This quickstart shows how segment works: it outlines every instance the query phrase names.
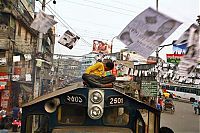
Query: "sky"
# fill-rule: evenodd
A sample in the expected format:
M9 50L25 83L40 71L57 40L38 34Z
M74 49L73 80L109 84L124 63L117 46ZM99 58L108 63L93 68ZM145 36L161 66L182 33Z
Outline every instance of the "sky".
M156 9L156 0L93 0L56 0L56 4L49 2L46 6L45 12L48 14L53 14L58 22L55 26L56 28L56 42L54 52L55 54L72 55L82 55L87 54L92 51L92 44L93 40L101 40L110 43L113 39L113 52L118 52L126 46L115 37L124 29L127 24L143 11L149 7ZM164 41L161 45L170 44L173 40L177 40L181 35L192 23L196 23L197 16L200 14L199 0L158 0L158 11L179 21L183 23L168 39ZM68 49L68 48L57 43L58 40L63 34L66 30L69 30L81 37L81 38L72 50ZM173 53L172 46L168 46L163 48L159 53L159 57L166 60L166 54ZM41 4L38 2L36 2L36 10L41 9ZM155 52L151 55L155 57ZM47 2L50 0L46 0Z

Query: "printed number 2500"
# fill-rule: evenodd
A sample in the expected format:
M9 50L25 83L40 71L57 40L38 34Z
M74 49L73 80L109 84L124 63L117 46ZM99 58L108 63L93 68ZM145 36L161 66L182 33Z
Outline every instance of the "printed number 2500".
M123 98L119 98L115 97L117 98L110 98L110 105L117 104L123 104L124 100L123 102Z

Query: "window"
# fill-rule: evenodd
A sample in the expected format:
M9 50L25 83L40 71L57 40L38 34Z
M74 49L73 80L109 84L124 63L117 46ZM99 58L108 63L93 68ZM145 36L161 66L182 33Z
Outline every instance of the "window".
M128 124L129 122L129 113L127 109L123 107L110 107L108 108L104 108L103 124L104 123L106 125L112 125L123 126Z
M136 124L136 133L144 133L145 129L144 131L145 125L142 118L138 118Z
M154 113L150 112L149 113L149 133L154 133L154 129L155 117Z
M148 121L149 115L148 110L144 109L139 109L139 111L144 121L145 125L145 130L147 133L148 129Z
M82 106L74 104L75 105L70 104L66 104L61 106L58 108L58 123L73 125L75 124L77 125L81 125L83 124L85 120L86 108L85 108Z
M49 121L47 116L43 115L29 115L26 119L26 133L47 133L48 131L48 125Z
M196 95L200 96L200 89L196 89Z
M27 41L28 32L26 30L25 35L25 40Z
M18 24L18 36L21 36L21 26L22 25Z

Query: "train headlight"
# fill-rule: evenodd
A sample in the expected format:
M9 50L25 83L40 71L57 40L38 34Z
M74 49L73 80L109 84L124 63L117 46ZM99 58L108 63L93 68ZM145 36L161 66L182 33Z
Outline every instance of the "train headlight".
M90 118L94 119L98 119L102 117L103 113L103 111L102 107L98 106L94 105L96 106L93 106L93 107L89 109L89 114Z
M90 99L92 103L100 103L103 99L103 98L102 94L98 91L94 91L90 96Z
M104 105L104 90L98 89L89 89L88 96L88 116L92 119L100 119L102 117L103 113L104 109L103 111Z

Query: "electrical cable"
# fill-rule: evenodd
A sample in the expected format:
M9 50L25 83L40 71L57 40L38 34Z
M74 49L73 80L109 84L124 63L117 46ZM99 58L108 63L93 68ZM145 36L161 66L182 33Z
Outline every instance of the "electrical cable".
M137 13L137 12L130 10L118 7L104 4L92 1L88 0L83 0L91 3L99 4L97 5L103 5L104 6L113 8L122 10L131 12L136 13ZM65 1L66 1L67 0L65 0Z
M76 2L67 0L68 1L69 1L70 4L74 4L82 6L84 6L97 9L101 10L115 13L124 15L129 16L133 16L129 14L128 14L115 11L111 10L98 7L94 6L89 5L91 6L85 4L79 3ZM66 1L66 0L65 0L65 1Z
M68 29L70 28L76 34L80 37L80 39L82 39L86 44L88 44L88 46L90 46L91 47L92 45L84 39L55 11L48 4L49 8L47 8L52 14L55 15L56 18L63 24L62 22L63 21L65 23L64 25ZM52 10L51 12L50 9ZM52 12L52 11L54 11ZM54 14L54 13L56 13ZM56 15L58 15L56 16ZM57 17L57 16L59 16ZM58 18L58 17L60 17ZM61 18L59 19L59 18ZM60 20L60 19L62 19ZM65 25L65 24L67 24ZM68 28L68 27L70 27ZM50 9L49 8L50 8ZM53 13L54 12L54 13ZM56 15L55 14L56 14ZM62 20L62 21L61 21ZM66 26L67 25L67 26Z

